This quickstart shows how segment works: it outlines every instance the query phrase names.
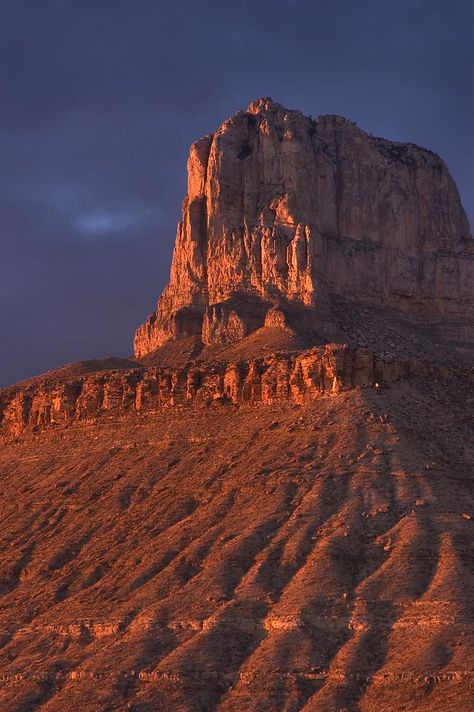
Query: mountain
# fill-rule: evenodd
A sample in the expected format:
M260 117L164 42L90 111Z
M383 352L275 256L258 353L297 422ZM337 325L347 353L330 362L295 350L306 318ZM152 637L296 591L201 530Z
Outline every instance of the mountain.
M236 342L261 327L272 326L302 332L311 343L330 339L357 340L369 330L359 325L368 307L396 325L403 334L413 323L427 340L457 348L474 344L474 245L455 185L443 161L431 152L410 144L400 144L369 136L351 122L337 116L321 116L316 122L297 111L290 111L266 98L256 101L191 147L188 164L188 188L178 229L170 280L159 301L157 311L136 331L135 353L139 358L170 340L197 336L207 345Z
M372 137L341 116L306 117L266 98L254 102L190 148L187 187L169 281L151 317L136 332L134 357L99 359L70 365L0 390L0 466L3 494L0 540L0 708L8 712L112 711L159 712L434 712L471 709L473 696L474 412L474 335L473 242L454 182L441 158L425 149Z

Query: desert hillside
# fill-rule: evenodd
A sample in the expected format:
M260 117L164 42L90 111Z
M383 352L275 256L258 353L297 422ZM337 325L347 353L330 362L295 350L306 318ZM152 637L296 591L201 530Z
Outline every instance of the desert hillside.
M472 573L474 511L472 422L474 398L466 398L466 381L412 378L376 390L368 387L323 395L309 404L240 405L218 402L211 405L172 407L148 416L105 417L61 430L28 435L1 448L1 462L4 499L1 537L2 559L2 669L1 708L7 710L190 710L427 710L470 709L473 646Z

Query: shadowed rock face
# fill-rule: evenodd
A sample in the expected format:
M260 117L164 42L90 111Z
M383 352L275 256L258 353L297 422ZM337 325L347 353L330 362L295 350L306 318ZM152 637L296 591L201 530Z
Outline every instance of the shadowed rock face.
M220 128L192 145L188 162L188 188L178 229L169 283L159 300L157 311L136 331L135 353L139 358L170 340L196 336L206 344L235 342L262 326L278 312L280 326L294 327L295 307L306 329L329 340L341 334L340 311L343 302L386 310L415 322L437 326L437 338L474 342L473 314L474 292L474 245L455 185L443 161L434 153L411 144L400 144L369 136L353 123L338 116L321 116L317 121L263 98L224 122Z

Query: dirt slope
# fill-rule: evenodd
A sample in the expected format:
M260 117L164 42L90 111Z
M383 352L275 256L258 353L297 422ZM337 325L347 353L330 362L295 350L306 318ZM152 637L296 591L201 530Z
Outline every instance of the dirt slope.
M473 489L473 394L465 382L413 378L385 387L380 394L370 387L322 397L309 404L188 406L165 409L155 415L134 415L79 423L66 430L29 435L0 449L3 497L0 586L1 646L0 708L6 712L81 710L99 712L115 710L193 712L279 711L330 712L337 710L376 712L470 710L472 701L474 496Z

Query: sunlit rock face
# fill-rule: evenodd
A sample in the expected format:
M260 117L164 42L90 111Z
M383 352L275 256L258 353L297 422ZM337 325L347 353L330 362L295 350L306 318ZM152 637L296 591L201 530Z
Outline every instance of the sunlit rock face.
M62 378L60 369L0 391L0 441L7 441L27 433L41 432L47 430L61 430L79 422L95 423L101 420L122 418L134 414L151 415L173 406L207 406L212 403L259 404L270 405L289 402L301 405L318 400L322 395L333 395L363 386L377 388L409 378L441 379L446 383L461 378L472 381L472 376L445 366L437 366L426 360L398 361L388 354L377 355L365 350L332 344L288 354L282 353L235 363L192 363L181 366L125 368L129 362L117 369L108 369Z
M188 162L188 187L178 228L169 284L158 301L157 310L135 334L135 355L142 356L170 340L196 336L207 344L233 342L264 325L267 313L277 307L284 321L285 312L296 314L319 335L333 336L337 323L336 304L346 301L366 307L385 308L413 321L436 325L438 335L455 340L473 341L473 284L474 246L455 184L442 160L436 154L411 144L401 144L370 136L353 123L338 116L321 116L316 120L262 98L223 123L220 129L192 144Z

